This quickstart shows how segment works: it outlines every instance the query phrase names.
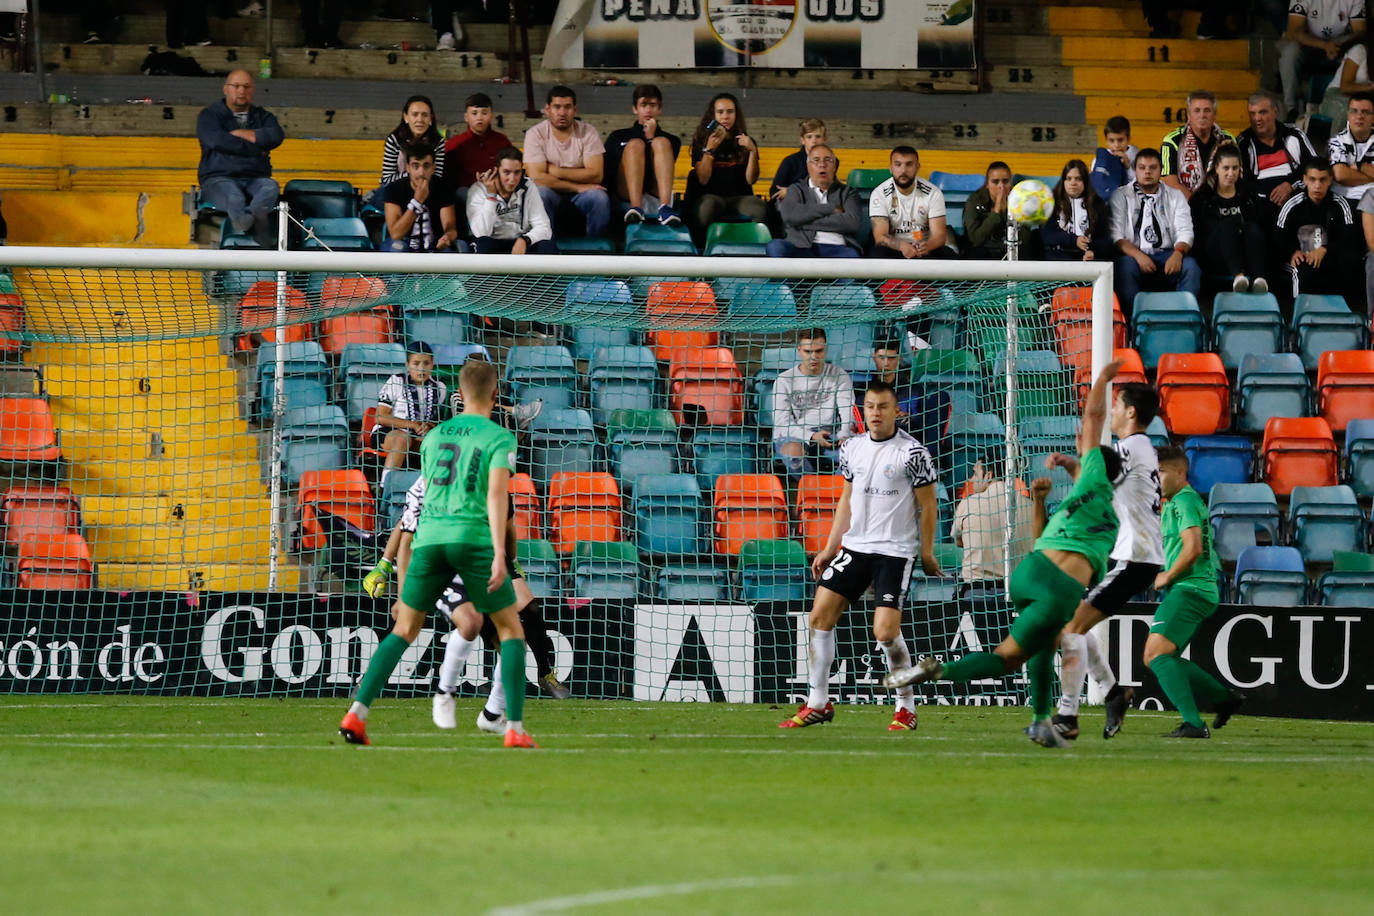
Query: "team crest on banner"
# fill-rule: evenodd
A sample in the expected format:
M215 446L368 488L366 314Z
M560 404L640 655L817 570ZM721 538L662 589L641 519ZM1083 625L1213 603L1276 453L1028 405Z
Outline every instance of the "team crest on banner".
M793 27L796 17L797 0L708 0L708 21L715 35L728 49L741 54L765 54L781 44Z

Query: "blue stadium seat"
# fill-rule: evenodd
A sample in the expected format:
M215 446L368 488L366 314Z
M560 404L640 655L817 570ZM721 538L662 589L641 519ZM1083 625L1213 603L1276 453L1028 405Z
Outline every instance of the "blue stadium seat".
M351 184L340 180L295 179L287 182L280 196L289 204L292 217L303 220L317 218L355 218L360 216L359 196Z
M684 228L675 228L653 223L641 223L626 226L624 252L628 255L681 255L694 256L699 253L691 239L690 233Z
M285 415L282 432L283 477L292 486L298 483L302 474L312 470L339 470L349 467L349 425L341 408L331 404L292 409Z
M616 255L615 245L607 238L564 237L557 238L556 243L559 254L572 255Z
M1137 350L1146 369L1155 369L1161 355L1168 353L1203 353L1205 338L1203 319L1195 297L1190 292L1144 292L1137 295L1133 311L1134 337Z
M1291 492L1289 514L1294 542L1306 563L1331 563L1334 551L1359 551L1365 547L1365 520L1352 489L1344 485L1331 486L1295 486Z
M667 564L654 573L654 593L657 598L670 602L693 603L727 603L730 599L728 571L706 564Z
M575 595L580 598L611 600L635 600L638 596L639 565L635 547L623 542L578 542L575 547L572 567Z
M772 392L775 379L783 372L798 365L798 355L795 347L766 348L761 355L761 365L748 386L752 396L757 427L768 429L772 427Z
M313 341L289 341L281 344L284 361L283 382L287 409L328 404L332 377L326 358L320 345ZM275 377L277 345L268 341L258 348L256 362L256 377L255 414L259 416L270 414L275 391Z
M377 405L379 392L382 385L391 375L405 372L406 352L401 344L346 344L337 370L344 389L347 417L350 423L361 423L367 409Z
M873 359L874 327L871 323L827 327L827 361L850 374L856 385L863 383L875 370Z
M582 361L590 361L599 349L613 347L625 347L637 345L640 341L637 333L626 328L610 327L595 327L579 325L573 329L572 351L576 359Z
M525 578L536 598L560 599L563 593L562 566L554 546L547 540L520 540L517 545L517 557L525 574Z
M1224 366L1229 370L1237 369L1246 355L1278 353L1284 341L1285 328L1276 297L1271 293L1240 293L1228 292L1218 294L1213 301L1212 326L1216 352L1220 355Z
M1031 416L1019 421L1020 434L1024 445L1028 448L1034 446L1047 451L1058 451L1075 455L1077 447L1077 434L1081 427L1081 420L1076 416Z
M1149 438L1156 449L1161 448L1170 444L1171 440L1166 424L1161 416L1156 416L1147 427L1146 433Z
M598 466L595 430L589 411L579 409L545 407L533 420L527 434L531 457L531 477L541 492L547 493L553 474L564 471L573 472L589 472L603 470Z
M1298 548L1278 546L1255 546L1245 548L1238 558L1234 578L1236 603L1275 607L1290 607L1304 604L1307 592L1307 578Z
M515 403L525 403L541 397L544 401L544 409L574 407L578 382L577 368L571 352L563 346L532 345L517 345L510 348L506 361L504 375L510 399Z
M636 481L632 503L636 546L641 553L655 555L685 556L708 552L705 505L695 477L688 474L644 475Z
M708 493L712 491L718 477L728 474L754 474L760 471L758 464L758 445L755 431L746 427L707 426L697 430L692 440L693 467L700 490Z
M1005 448L1005 425L998 415L987 413L966 415L953 415L950 424L952 454L946 468L942 469L942 478L948 486L957 490L967 481L977 460L986 452L993 449L1001 450Z
M976 173L950 173L937 170L930 173L929 181L941 190L945 199L947 211L947 222L953 230L955 219L959 222L958 230L962 231L962 213L964 204L972 194L982 187L986 176Z
M1374 496L1374 419L1353 419L1347 424L1345 446L1347 480L1357 495L1363 498Z
M1296 340L1296 347L1306 369L1315 370L1321 355L1325 351L1362 349L1366 344L1367 334L1365 319L1352 313L1342 296L1303 294L1296 297L1291 321Z
M651 349L641 346L601 347L590 361L587 374L593 418L598 425L606 425L612 412L617 409L653 409L658 406L659 379L657 359Z
M564 294L564 313L570 317L577 316L584 320L590 315L628 312L632 299L630 288L624 281L601 279L577 279L569 283Z
M396 468L391 471L381 485L381 494L378 515L379 533L386 534L393 530L400 520L405 508L406 493L419 476L420 471L401 468Z
M739 556L738 574L741 601L752 604L763 601L804 601L808 594L809 569L803 545L796 541L774 541L753 540L743 543Z
M321 217L304 219L305 236L302 243L303 250L356 251L373 251L374 247L365 225L361 219L356 217Z
M1299 355L1292 353L1248 354L1241 359L1237 380L1237 422L1239 430L1248 433L1261 433L1270 417L1299 417L1312 415L1312 387Z
M748 279L732 284L729 297L725 307L727 314L736 319L795 318L798 313L793 291L785 282Z
M1239 436L1194 436L1185 440L1184 449L1189 461L1188 483L1200 494L1206 496L1216 483L1248 483L1253 479L1254 449L1250 439Z
M1264 483L1217 483L1211 490L1208 500L1210 525L1212 529L1215 549L1219 558L1228 563L1236 561L1242 550L1263 540L1271 544L1279 543L1280 517L1276 498L1271 488Z
M220 228L219 249L258 249L263 248L251 235L236 230L228 219L225 219ZM275 272L257 272L265 275L260 278L274 283L276 279Z
M438 307L417 307L407 306L404 311L403 325L406 342L423 341L433 346L440 344L459 344L471 341L471 318L467 312Z
M823 318L828 322L840 322L857 318L870 320L878 307L872 290L858 283L829 283L813 287L808 294L808 314Z

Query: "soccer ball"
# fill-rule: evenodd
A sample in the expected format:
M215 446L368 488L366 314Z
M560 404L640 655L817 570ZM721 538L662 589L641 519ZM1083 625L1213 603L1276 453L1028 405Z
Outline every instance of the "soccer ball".
M1043 182L1033 179L1026 179L1016 184L1009 193L1007 202L1008 214L1015 222L1030 226L1038 226L1048 220L1054 205L1053 193Z

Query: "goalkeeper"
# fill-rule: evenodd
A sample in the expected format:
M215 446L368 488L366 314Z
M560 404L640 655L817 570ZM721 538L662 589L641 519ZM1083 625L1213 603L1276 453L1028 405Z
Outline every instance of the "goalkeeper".
M1113 449L1099 445L1106 418L1106 390L1122 365L1113 361L1101 372L1089 393L1078 438L1079 464L1075 485L1046 525L1044 500L1049 488L1048 479L1034 481L1035 529L1039 534L1032 552L1017 567L1011 578L1010 594L1018 614L1006 639L992 652L975 652L945 664L925 656L915 666L888 674L883 683L892 688L933 680L966 681L1007 675L1026 665L1029 678L1034 720L1026 733L1031 740L1046 747L1066 747L1069 743L1052 727L1054 673L1053 662L1059 633L1071 619L1088 585L1103 575L1119 524L1112 503L1112 480L1116 475L1121 459Z

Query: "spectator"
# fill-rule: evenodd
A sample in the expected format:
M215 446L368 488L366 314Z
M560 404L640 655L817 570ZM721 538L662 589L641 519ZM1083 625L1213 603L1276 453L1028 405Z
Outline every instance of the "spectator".
M852 381L846 372L826 362L826 333L822 327L800 331L798 342L799 365L780 374L775 381L772 395L774 452L784 465L789 476L796 478L808 472L817 473L823 464L827 472L838 444L853 435L854 394Z
M632 126L612 132L606 140L607 170L615 177L617 197L630 205L624 216L626 224L642 222L646 217L646 211L655 211L660 224L672 227L681 226L681 218L671 205L672 201L675 164L681 145L681 138L659 127L663 104L661 90L654 84L636 85L632 98L632 107L636 120Z
M440 422L440 411L446 400L446 385L432 376L434 365L433 350L427 342L416 340L407 345L406 372L391 375L381 387L371 435L373 447L382 450L385 456L381 480L383 484L391 470L405 465L425 435Z
M232 226L241 233L252 233L259 244L267 247L275 242L274 212L280 191L271 174L270 151L282 143L284 134L275 116L253 103L255 85L252 76L244 69L229 72L223 87L224 99L201 110L197 120L197 135L201 149L198 177L203 198L227 214Z
M1135 181L1117 190L1110 200L1113 243L1119 253L1116 259L1116 289L1121 307L1129 320L1136 295L1145 281L1156 287L1200 293L1201 270L1188 253L1193 245L1194 235L1188 203L1181 192L1160 182L1161 158L1157 150L1147 148L1139 151L1135 163Z
M1108 201L1116 189L1131 182L1137 148L1131 144L1131 127L1128 119L1118 115L1108 119L1104 126L1104 147L1098 147L1095 152L1091 181L1095 191L1102 200Z
M892 385L898 402L898 425L921 441L936 459L943 454L947 428L950 417L950 398L946 391L934 389L925 392L911 380L910 370L903 371L900 346L896 339L880 339L875 342L872 358L876 369L871 378Z
M1331 138L1328 144L1328 157L1333 166L1336 184L1335 193L1357 203L1374 180L1374 94L1361 93L1351 97L1347 109L1347 127Z
M211 44L205 8L195 3L188 3L183 0L165 0L164 5L167 44L169 48L182 48L186 46L207 46Z
M727 92L712 96L694 134L691 147L692 169L688 176L685 199L686 219L699 248L703 244L706 232L711 224L724 217L739 218L761 223L767 218L767 203L753 195L753 185L759 174L759 153L756 143L746 133L745 117L736 98Z
M1151 27L1150 38L1161 39L1178 38L1181 33L1181 26L1169 17L1168 13L1172 4L1167 0L1141 0L1142 11L1147 23Z
M479 92L467 97L464 103L464 119L467 129L461 133L450 137L445 144L450 179L456 187L465 188L477 181L477 176L497 167L496 153L512 145L504 134L492 129L493 116L492 101L488 95Z
M436 34L436 50L458 50L466 47L466 38L457 9L457 0L430 0L431 24Z
M1321 108L1322 113L1339 108L1344 111L1349 98L1356 94L1374 91L1374 83L1371 79L1368 64L1371 35L1367 30L1356 39L1352 39L1341 61L1336 75L1328 86L1323 96ZM1332 129L1337 132L1346 125L1338 118L1333 118Z
M946 206L942 190L919 177L919 155L915 148L903 145L895 147L890 154L891 178L878 186L869 199L869 212L874 238L870 256L889 258L951 258L955 253L947 247Z
M1111 222L1107 204L1099 197L1088 179L1089 169L1082 160L1072 159L1067 162L1054 189L1054 207L1048 220L1039 230L1044 258L1048 260L1106 260L1112 257Z
M1267 200L1274 209L1283 205L1301 179L1302 163L1315 156L1315 151L1306 135L1300 130L1279 121L1279 101L1273 93L1261 91L1250 95L1247 105L1250 126L1240 134L1237 143L1242 159L1244 193ZM1263 222L1273 222L1272 216Z
M1363 258L1365 275L1366 315L1374 315L1374 194L1367 192L1360 202L1357 208L1359 212L1366 253ZM0 219L0 231L3 231L3 219Z
M1215 150L1204 184L1189 202L1197 243L1195 256L1202 270L1209 275L1224 275L1232 277L1232 291L1264 293L1269 289L1266 273L1269 246L1266 228L1271 206L1267 200L1241 192L1242 160L1240 150L1228 143Z
M817 119L805 119L799 122L799 133L801 148L782 159L769 189L769 199L776 202L784 198L789 187L797 181L807 177L807 159L813 147L822 144L828 144L828 132L824 121Z
M312 48L337 48L342 46L338 31L342 17L344 5L332 0L300 0L301 20L306 46ZM179 0L189 7L195 4Z
M402 149L419 144L432 150L435 165L434 177L443 179L445 164L445 146L436 126L437 117L431 100L423 95L411 95L402 107L402 120L385 139L380 184L371 196L371 202L380 208L383 190L390 183L408 176L406 162L402 156Z
M536 188L524 174L521 152L513 146L498 153L498 167L482 175L468 190L466 210L476 252L480 254L498 253L521 254L557 254L557 249L552 240L552 228Z
M1012 171L1006 163L994 160L987 168L984 185L972 194L964 206L964 232L969 244L968 257L980 259L1000 259L1006 256L1007 201L1012 185Z
M544 110L546 118L526 131L524 154L527 173L537 186L551 222L557 224L560 207L570 205L579 212L585 236L589 238L604 238L609 224L610 208L609 197L603 184L605 149L597 130L577 118L576 92L566 86L554 86L548 93Z
M1216 125L1216 97L1212 92L1199 89L1190 93L1187 99L1187 122L1169 133L1162 140L1161 147L1163 183L1181 191L1186 199L1202 184L1213 152L1220 143L1235 143L1235 137Z
M1366 30L1365 0L1324 0L1320 2L1305 2L1295 0L1289 10L1287 28L1278 44L1279 56L1279 70L1286 120L1291 121L1298 116L1299 84L1304 76L1319 73L1324 74L1333 73L1341 56L1344 45L1352 38L1362 35Z
M969 485L972 492L963 498L955 508L951 530L953 542L964 550L961 577L964 581L1003 580L1010 565L1013 569L1031 548L1033 513L1032 501L1019 492L1014 482L1006 479L1004 458L1000 452L990 451L975 463ZM1008 565L1006 537L1009 509L1012 514L1011 558Z
M812 148L807 160L808 177L793 184L779 204L779 211L786 228L786 238L769 241L766 249L770 257L816 257L857 258L862 254L857 238L862 218L862 202L857 192L837 180L838 159L827 145L819 144Z
M435 174L434 150L426 142L404 148L407 176L387 184L383 190L387 236L380 250L391 252L451 252L466 251L468 246L458 239L459 232L456 218L455 193L451 186Z
M1355 264L1358 244L1351 209L1345 197L1332 192L1333 175L1330 160L1317 158L1305 163L1302 192L1292 195L1278 215L1275 244L1290 282L1281 294L1281 302L1287 307L1302 293L1341 295L1354 302L1362 300L1357 287Z

